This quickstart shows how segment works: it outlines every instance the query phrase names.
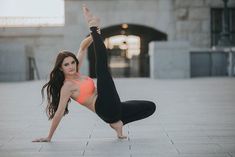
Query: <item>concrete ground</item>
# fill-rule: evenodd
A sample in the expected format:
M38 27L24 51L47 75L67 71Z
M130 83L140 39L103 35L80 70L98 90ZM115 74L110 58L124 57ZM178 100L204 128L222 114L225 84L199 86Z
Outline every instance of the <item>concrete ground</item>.
M154 115L148 118L128 124L124 128L125 133L129 138L125 140L118 140L113 130L93 113L73 101L69 106L70 113L63 118L53 138L51 143L34 143L30 142L35 138L46 136L50 125L50 121L48 121L44 110L45 105L40 105L41 101L40 89L44 81L38 81L14 83L0 83L0 157L47 157L51 156L62 157L66 156L71 157L78 157L82 156L89 157L162 157L235 157L235 78L201 78L185 80L157 80L136 78L134 79L124 79L120 78L115 80L116 85L122 100L137 99L141 99L154 101L157 105L157 109Z

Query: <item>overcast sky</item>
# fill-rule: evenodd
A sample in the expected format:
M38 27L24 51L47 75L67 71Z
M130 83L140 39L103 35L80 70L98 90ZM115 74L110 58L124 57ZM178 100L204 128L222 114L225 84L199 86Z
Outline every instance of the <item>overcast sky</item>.
M0 0L0 17L12 16L29 17L59 17L64 16L64 0Z

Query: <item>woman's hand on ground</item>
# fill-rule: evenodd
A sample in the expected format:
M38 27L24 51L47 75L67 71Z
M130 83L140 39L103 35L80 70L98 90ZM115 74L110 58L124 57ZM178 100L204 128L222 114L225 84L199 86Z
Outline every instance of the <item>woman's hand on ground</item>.
M51 139L47 137L45 138L39 138L32 141L33 142L50 142L51 140Z

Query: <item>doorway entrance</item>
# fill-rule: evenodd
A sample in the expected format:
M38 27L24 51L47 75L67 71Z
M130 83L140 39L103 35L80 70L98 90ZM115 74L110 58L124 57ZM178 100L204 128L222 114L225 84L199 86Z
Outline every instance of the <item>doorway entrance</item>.
M109 67L113 77L150 77L150 67L149 62L148 45L150 41L156 41L167 40L167 36L166 34L155 29L147 26L132 24L120 24L101 29L101 33L105 44L107 49L108 61ZM92 44L88 49L89 71L89 76L95 78L95 69L95 56L93 46Z

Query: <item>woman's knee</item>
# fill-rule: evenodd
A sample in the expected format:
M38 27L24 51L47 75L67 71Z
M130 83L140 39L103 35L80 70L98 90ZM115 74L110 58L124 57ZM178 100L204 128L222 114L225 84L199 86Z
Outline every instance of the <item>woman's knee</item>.
M147 110L151 113L149 114L153 114L156 110L156 104L155 103L151 101L147 101L146 103L148 104L146 104Z

